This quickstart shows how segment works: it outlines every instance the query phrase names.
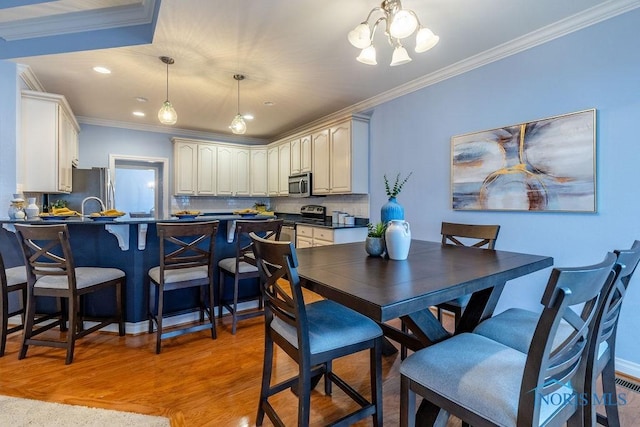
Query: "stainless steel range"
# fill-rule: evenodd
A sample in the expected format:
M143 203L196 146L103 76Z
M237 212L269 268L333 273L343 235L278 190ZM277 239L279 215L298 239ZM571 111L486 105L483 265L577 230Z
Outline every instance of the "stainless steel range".
M326 220L326 207L319 205L305 205L300 208L299 216L287 217L283 218L283 226L281 234L281 240L297 242L296 241L295 225L300 223L315 224L324 224Z

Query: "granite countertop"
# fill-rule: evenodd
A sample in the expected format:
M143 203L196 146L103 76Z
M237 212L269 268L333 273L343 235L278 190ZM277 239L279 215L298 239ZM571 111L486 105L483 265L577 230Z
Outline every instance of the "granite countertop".
M185 222L198 221L229 220L262 220L274 218L274 215L262 215L244 216L232 214L216 213L205 213L193 218L184 218L180 219L173 216L159 218L149 217L131 218L127 215L109 220L94 220L88 217L71 217L64 219L51 219L45 220L38 218L31 220L0 218L0 224L12 224L16 223L37 224L57 224L61 223L74 224L141 224L163 222Z
M305 225L333 229L355 228L359 228L366 227L369 222L369 218L365 218L355 217L355 224L351 225L340 224L332 222L332 217L328 216L326 217L324 222L312 222L303 220L302 216L298 214L280 213L276 212L276 217L283 219L288 222L293 222L297 225Z

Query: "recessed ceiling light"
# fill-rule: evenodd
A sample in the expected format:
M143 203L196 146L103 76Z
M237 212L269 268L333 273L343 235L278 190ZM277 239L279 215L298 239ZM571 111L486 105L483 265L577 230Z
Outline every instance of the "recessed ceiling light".
M139 102L148 102L148 99L144 97L140 96L134 98Z
M94 72L95 71L102 74L110 74L111 72L111 70L105 67L100 66L97 66L93 67Z
M255 117L251 114L243 114L243 118L247 120L253 120L254 118Z
M139 117L144 117L145 115L145 113L141 111L135 111L134 110L133 115Z
M266 106L271 106L275 105L275 103L271 101L265 101L264 104Z

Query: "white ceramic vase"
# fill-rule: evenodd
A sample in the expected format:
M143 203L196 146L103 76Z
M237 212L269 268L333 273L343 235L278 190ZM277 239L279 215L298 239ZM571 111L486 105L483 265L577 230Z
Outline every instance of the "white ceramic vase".
M38 217L39 213L39 208L36 204L36 198L28 198L27 200L28 204L26 208L25 209L26 218L29 219L33 219Z
M408 256L411 240L411 235L409 223L403 220L390 220L388 223L385 234L386 251L389 258L393 260L405 260Z

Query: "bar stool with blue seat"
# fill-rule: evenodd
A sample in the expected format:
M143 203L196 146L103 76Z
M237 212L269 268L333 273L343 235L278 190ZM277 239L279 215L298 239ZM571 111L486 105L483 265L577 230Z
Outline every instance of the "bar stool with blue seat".
M215 324L214 307L214 264L215 238L219 224L218 220L205 222L181 223L157 223L157 231L160 247L160 256L159 265L149 270L150 287L148 313L149 333L153 333L155 324L156 334L156 354L161 353L161 340L181 335L209 329L213 340L217 337ZM174 310L167 312L165 308L165 294L186 288L199 288L198 306ZM164 324L165 318L199 310L199 324L176 328L166 331Z
M420 423L445 422L450 414L471 425L527 426L556 425L582 426L584 409L578 400L585 391L585 368L595 325L596 313L602 305L602 296L611 290L619 270L615 254L609 252L602 262L589 266L574 268L553 268L542 299L543 309L533 335L529 351L524 353L499 342L475 333L462 333L414 353L405 359L400 366L401 380L401 426L413 426L416 422L415 402L417 394L425 398L418 415ZM560 321L564 318L570 320L571 333L558 342ZM576 312L575 307L583 307Z
M382 382L382 330L377 323L365 316L330 300L322 300L305 304L297 269L298 263L294 245L290 242L266 240L252 232L251 236L265 300L265 346L262 382L256 424L260 427L266 414L273 424L280 426L284 424L269 400L272 396L291 388L298 397L298 426L309 426L311 391L316 378L324 376L325 395L331 395L332 383L336 385L358 404L357 409L341 418L332 425L350 425L371 415L374 426L382 426L383 419ZM332 360L368 349L370 366L369 370L371 399L367 399L333 371ZM278 346L299 365L297 375L273 385L271 379L274 360L274 344Z
M73 360L76 340L114 323L118 324L118 330L120 337L125 335L124 310L124 302L122 298L122 289L125 283L125 273L120 269L103 267L76 267L71 249L67 224L43 225L29 225L15 224L16 234L20 243L25 261L27 276L27 303L22 347L18 359L23 359L26 355L29 346L35 345L66 349L65 364L70 364ZM61 316L58 321L35 328L38 321L36 313L36 298L45 296L65 299L68 310L67 316ZM115 290L114 314L107 316L87 316L82 308L86 295L110 288ZM58 325L63 332L68 318L68 330L64 340L53 340L37 337L42 333ZM84 320L94 321L94 326L84 329Z

